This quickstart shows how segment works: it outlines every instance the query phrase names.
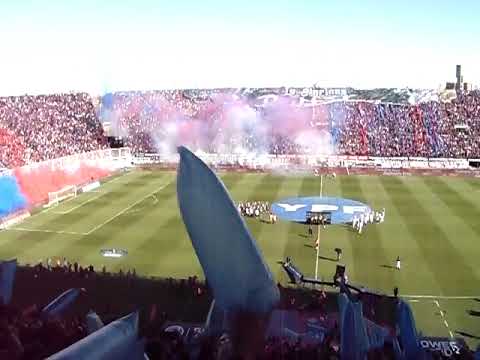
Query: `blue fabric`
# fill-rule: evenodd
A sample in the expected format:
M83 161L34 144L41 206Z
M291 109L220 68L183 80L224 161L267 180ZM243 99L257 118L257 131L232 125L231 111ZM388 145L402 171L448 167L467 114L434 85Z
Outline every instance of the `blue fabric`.
M480 348L478 349L477 350L474 355L474 359L476 360L480 360Z
M409 305L405 301L401 300L397 307L397 322L399 329L400 333L399 335L401 344L404 350L405 355L408 360L412 359L413 360L417 359L420 354L420 349L418 341L418 336L412 311Z
M372 210L369 206L358 201L343 198L333 197L300 197L298 198L287 198L272 204L272 212L281 219L294 222L305 223L307 216L307 212L313 211L321 205L326 209L327 206L331 214L331 224L344 224L352 222L353 218L356 213L357 217L360 213L371 212Z
M366 354L370 348L370 344L369 339L367 335L366 325L363 316L363 308L361 302L352 303L354 313L355 337L356 348L360 354Z
M0 302L6 305L10 303L12 295L15 277L17 266L17 260L15 260L0 262Z
M346 306L344 317L343 324L341 328L341 360L353 360L357 359L358 350L356 349L355 338L355 326L354 324L355 320L355 316L353 307L351 302L348 302Z
M102 328L104 325L98 314L92 311L91 311L86 315L87 329L88 334L90 334Z
M255 241L235 206L221 180L198 158L185 147L179 147L180 161L177 180L177 193L180 210L184 223L208 282L212 288L216 303L221 308L225 310L243 310L255 312L269 312L279 301L279 291L271 273L265 262Z
M339 316L341 333L341 345L342 359L365 359L369 350L383 347L389 335L388 330L364 318L363 313L363 303L350 301L344 293L338 295Z
M112 109L114 104L114 95L111 93L106 93L106 94L102 96L101 102L103 106L109 109Z
M144 359L144 342L137 339L138 333L138 311L111 323L106 326L89 335L83 339L52 356L48 359L55 360L137 360Z
M393 340L393 348L395 359L396 360L404 360L406 359L404 354L401 348L400 347L398 340L395 338Z
M17 181L15 177L11 176L0 176L0 217L4 217L21 209L24 209L27 205L27 201L22 193Z
M66 291L61 294L42 309L42 315L49 317L59 316L65 311L66 311L79 295L81 290L76 288L73 288Z
M389 335L388 330L372 322L367 319L365 319L367 326L368 333L370 345L369 349L372 349L381 348L384 346L385 342Z
M350 301L346 295L347 294L342 293L340 294L339 294L337 299L338 301L340 324L340 329L344 328L343 327L343 323L344 323L346 309Z

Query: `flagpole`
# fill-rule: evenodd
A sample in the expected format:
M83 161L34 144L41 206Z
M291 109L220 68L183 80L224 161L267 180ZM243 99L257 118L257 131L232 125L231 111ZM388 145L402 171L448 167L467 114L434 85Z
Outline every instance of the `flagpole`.
M321 174L320 179L321 179L320 186L320 197L324 196L323 195L323 174Z
M315 275L315 280L318 280L318 272L319 258L319 254L320 234L320 224L318 224L317 227L317 239L316 244L317 242L316 251L316 256ZM321 174L320 177L320 197L324 196L323 195L323 174Z

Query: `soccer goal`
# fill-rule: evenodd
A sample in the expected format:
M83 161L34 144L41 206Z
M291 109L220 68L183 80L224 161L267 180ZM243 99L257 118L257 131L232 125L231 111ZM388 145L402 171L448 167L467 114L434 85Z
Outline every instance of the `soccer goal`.
M75 185L71 185L63 188L57 191L48 193L49 201L46 207L54 206L59 204L59 202L63 201L69 198L76 197L77 195L77 188Z

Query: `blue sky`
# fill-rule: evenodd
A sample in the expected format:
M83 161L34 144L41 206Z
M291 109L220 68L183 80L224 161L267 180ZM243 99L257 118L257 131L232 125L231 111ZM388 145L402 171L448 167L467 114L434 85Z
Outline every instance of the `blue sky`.
M244 1L177 0L165 1L140 0L132 1L67 1L0 1L0 94L45 93L59 91L81 90L93 93L124 89L154 89L188 87L311 86L314 82L324 86L387 87L413 87L436 88L448 80L454 80L455 64L463 64L465 81L480 84L480 24L476 19L480 11L480 1L453 1L386 1L365 0L361 1L296 1L292 0Z

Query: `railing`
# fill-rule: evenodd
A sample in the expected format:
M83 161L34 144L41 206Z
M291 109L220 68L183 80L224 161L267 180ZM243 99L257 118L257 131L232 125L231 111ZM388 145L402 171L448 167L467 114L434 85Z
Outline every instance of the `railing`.
M114 168L119 167L117 168L125 167L131 164L132 156L129 148L123 147L125 148L109 149L97 150L89 152L76 154L55 159L38 162L22 166L21 168L29 169L33 169L46 166L52 169L68 169L75 166L80 162L88 165Z
M208 164L217 165L235 165L255 168L288 166L292 164L311 167L319 166L328 167L357 167L385 169L470 169L469 162L476 159L434 158L406 157L389 158L385 157L356 156L340 155L274 155L264 154L260 155L254 154L219 154L197 153L196 155ZM178 154L140 154L131 159L136 165L149 164L173 164L178 163L179 159Z

